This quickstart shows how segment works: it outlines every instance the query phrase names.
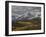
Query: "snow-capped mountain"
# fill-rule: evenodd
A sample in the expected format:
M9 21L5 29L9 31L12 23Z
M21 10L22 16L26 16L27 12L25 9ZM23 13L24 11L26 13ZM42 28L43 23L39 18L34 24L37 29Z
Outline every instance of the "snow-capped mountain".
M40 17L40 12L32 13L34 12L27 12L21 15L17 14L15 14L16 20L30 20L37 17Z
M42 16L41 15L41 7L37 7L27 6L12 6L12 16L16 16L15 17L14 19L19 20L27 20L25 19L30 20L34 18Z

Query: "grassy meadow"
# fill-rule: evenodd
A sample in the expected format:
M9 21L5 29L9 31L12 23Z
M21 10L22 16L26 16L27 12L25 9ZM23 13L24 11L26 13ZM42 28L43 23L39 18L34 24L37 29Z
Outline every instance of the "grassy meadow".
M40 30L41 28L41 18L35 18L31 20L22 20L16 21L16 22L12 24L12 31L18 31L29 30Z

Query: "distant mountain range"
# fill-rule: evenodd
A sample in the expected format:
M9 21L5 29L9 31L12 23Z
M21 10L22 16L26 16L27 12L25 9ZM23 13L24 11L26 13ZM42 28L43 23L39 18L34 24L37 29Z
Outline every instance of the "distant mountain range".
M40 17L41 16L39 12L34 14L31 13L31 12L27 12L22 15L16 14L15 13L15 17L11 17L15 20L30 20L34 18Z

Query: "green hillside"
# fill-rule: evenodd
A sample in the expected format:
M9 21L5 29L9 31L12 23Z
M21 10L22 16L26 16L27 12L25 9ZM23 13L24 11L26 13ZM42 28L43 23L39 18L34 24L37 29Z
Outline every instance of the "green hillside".
M39 17L35 18L31 20L29 20L17 21L16 22L13 26L12 24L12 31L17 31L28 30L37 30L41 29L41 18L37 18Z

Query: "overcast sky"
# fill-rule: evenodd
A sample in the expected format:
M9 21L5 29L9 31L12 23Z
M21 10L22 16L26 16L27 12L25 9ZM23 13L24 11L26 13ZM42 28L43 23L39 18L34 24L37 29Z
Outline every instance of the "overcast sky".
M17 14L21 15L27 12L29 12L33 14L35 14L37 11L37 13L41 13L41 7L37 7L25 6L12 6L12 15Z

